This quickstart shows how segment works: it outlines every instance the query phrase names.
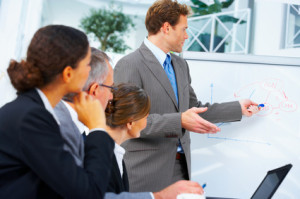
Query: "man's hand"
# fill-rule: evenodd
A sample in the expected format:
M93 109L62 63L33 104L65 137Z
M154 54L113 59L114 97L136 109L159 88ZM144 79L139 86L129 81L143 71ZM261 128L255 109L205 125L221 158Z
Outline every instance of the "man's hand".
M244 100L240 100L239 102L241 106L242 114L249 117L258 112L259 112L258 104L248 99L242 99Z
M80 92L77 96L74 97L74 107L78 115L78 119L83 123L90 129L99 128L101 128L105 129L106 127L106 121L104 111L99 101L92 96L84 92Z
M201 194L205 193L204 192L202 188L198 183L191 181L186 181L182 180L173 184L158 192L153 193L155 199L176 199L177 195L185 193Z
M194 107L182 113L181 117L181 121L182 127L189 131L191 131L197 133L215 133L221 130L220 129L220 128L204 119L199 116L199 113L205 112L207 109L208 108L198 108Z

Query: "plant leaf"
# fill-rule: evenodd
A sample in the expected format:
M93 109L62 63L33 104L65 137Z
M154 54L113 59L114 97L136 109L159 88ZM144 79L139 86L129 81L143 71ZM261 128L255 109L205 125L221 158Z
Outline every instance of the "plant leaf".
M217 17L223 22L231 22L236 23L240 20L239 19L232 16L226 15L221 16ZM245 20L241 20L240 24L243 24L247 22Z
M227 0L223 2L222 1L222 6L223 8L227 8L235 1L233 0Z
M135 26L131 17L126 15L122 13L121 8L116 9L110 6L109 10L104 9L100 9L96 10L91 8L89 15L83 17L80 21L80 26L85 32L87 34L91 35L97 40L101 43L100 49L107 51L117 52L118 53L122 53L130 47L125 44L125 42L123 39L124 34L128 33L130 29L135 27Z

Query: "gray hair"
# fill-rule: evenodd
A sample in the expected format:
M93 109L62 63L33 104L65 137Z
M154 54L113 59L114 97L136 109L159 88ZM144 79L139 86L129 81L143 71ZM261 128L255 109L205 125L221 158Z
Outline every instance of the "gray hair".
M96 82L100 84L102 84L105 80L108 74L108 67L107 62L111 62L111 60L106 53L93 47L91 47L91 54L92 52L91 58L91 62L90 64L91 68L88 79L87 80L83 88L83 91L87 91L92 83Z
M83 91L88 91L92 83L96 82L100 84L102 84L105 80L107 78L108 72L108 67L107 62L111 62L111 60L106 53L93 47L91 47L91 61L90 63L91 69L89 73L89 76L83 88ZM75 93L69 93L62 98L65 100L71 102L73 102L73 97L77 94Z

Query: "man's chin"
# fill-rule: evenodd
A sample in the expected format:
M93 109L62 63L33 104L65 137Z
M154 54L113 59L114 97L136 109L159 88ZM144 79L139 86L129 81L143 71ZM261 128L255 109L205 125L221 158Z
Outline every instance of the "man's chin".
M171 52L180 53L182 52L182 48L180 49L176 49Z

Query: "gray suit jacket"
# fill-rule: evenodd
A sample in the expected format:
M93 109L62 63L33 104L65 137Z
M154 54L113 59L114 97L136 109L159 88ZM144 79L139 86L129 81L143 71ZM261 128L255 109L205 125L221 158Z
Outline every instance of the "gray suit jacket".
M78 128L72 120L71 114L70 114L68 109L62 101L60 101L55 107L54 109L55 113L59 120L60 124L60 128L61 134L65 142L63 147L66 151L70 152L74 159L77 165L83 167L84 153L84 144L82 135Z
M172 64L175 70L178 90L179 105L177 105L175 95L169 80L164 70L154 55L143 43L139 49L129 55L122 58L117 64L114 70L114 78L116 83L125 82L130 82L144 89L150 97L151 103L151 108L146 129L141 132L141 137L136 139L129 140L122 145L127 150L124 159L127 167L130 187L130 191L158 191L173 183L172 178L179 137L186 157L189 175L191 174L191 167L190 138L189 132L182 128L181 123L181 113L192 107L200 107L205 106L210 108L200 116L214 123L223 122L237 121L241 119L241 108L239 102L232 102L220 104L203 104L197 99L191 84L191 80L189 72L189 68L185 60L176 55L172 54Z

